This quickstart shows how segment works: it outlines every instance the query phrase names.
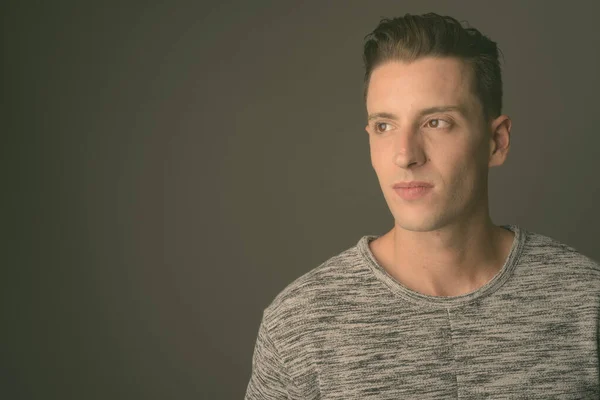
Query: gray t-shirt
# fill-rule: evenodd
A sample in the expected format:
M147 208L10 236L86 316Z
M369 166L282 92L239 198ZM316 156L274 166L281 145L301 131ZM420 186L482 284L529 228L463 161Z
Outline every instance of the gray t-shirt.
M504 225L516 234L505 264L492 280L477 290L461 296L447 297L428 296L411 290L399 283L378 264L368 245L375 235L362 236L356 245L331 258L289 284L264 310L252 359L252 372L244 399L367 399L600 399L599 357L600 265L567 245L549 237L512 225Z

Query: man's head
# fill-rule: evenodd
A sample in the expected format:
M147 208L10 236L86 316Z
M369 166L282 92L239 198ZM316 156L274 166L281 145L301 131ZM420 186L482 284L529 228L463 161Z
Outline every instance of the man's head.
M496 45L472 28L465 29L453 18L427 14L423 16L410 16L382 21L365 44L365 98L369 120L366 129L369 134L372 164L376 172L385 197L398 225L407 230L418 231L432 231L455 221L474 222L488 218L487 180L489 167L502 164L507 156L511 123L509 118L501 113L501 84ZM393 188L394 183L403 181L426 181L434 186L423 197L413 200L402 199Z
M429 56L434 57L455 57L463 60L472 72L471 89L481 102L486 120L499 116L502 110L502 81L499 60L499 50L496 43L473 28L464 28L455 18L429 13L422 15L411 15L390 19L382 19L376 29L365 38L363 58L365 64L364 91L365 101L368 94L368 88L373 69L389 61L402 61L409 62Z

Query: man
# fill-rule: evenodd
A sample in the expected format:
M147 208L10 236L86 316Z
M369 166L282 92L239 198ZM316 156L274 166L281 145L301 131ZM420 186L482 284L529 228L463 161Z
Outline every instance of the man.
M288 285L263 312L245 399L382 399L525 398L596 399L600 397L599 366L600 265L567 245L515 225L494 226L488 213L488 168L504 164L510 148L511 119L501 113L502 87L497 45L474 28L463 28L457 20L430 13L383 20L365 42L365 94L372 165L396 224L384 236L364 235L355 246L333 257Z

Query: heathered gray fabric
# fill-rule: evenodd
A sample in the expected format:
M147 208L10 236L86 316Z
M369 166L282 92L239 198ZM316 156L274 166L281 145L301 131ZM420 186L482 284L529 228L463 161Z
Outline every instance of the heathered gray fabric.
M516 233L512 248L503 268L486 285L471 293L453 297L437 297L420 294L400 284L377 263L367 243L379 236L364 235L356 245L331 258L289 284L264 310L252 359L252 373L244 399L580 399L600 399L599 357L600 265L567 245L549 237L529 231L515 225L504 225Z

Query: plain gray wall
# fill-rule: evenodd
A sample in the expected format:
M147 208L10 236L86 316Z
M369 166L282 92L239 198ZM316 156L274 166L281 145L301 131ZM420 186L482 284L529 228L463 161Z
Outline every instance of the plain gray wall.
M3 287L2 391L12 392L9 398L62 399L242 399L250 374L252 353L263 308L291 281L352 245L364 234L383 234L394 224L370 163L362 89L362 40L382 18L433 11L467 21L497 42L503 54L504 112L513 118L512 145L506 164L490 172L491 217L496 224L513 223L563 241L595 259L600 259L599 99L600 43L597 2L371 1L252 1L124 3L40 2L36 5L19 2L3 6L3 159L8 176L4 181L6 239Z

